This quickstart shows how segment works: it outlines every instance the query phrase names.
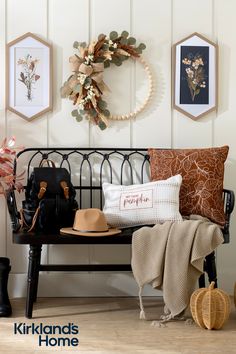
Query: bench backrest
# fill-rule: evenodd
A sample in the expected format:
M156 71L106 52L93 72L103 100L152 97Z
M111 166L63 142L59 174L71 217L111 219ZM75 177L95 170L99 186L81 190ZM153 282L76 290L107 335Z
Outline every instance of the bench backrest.
M106 149L78 148L54 148L50 149L44 148L33 148L26 149L17 155L17 167L16 175L22 168L26 170L26 182L29 177L34 167L38 166L43 159L52 160L59 167L65 167L70 171L73 184L77 192L77 197L81 208L94 207L103 208L102 182L106 182L120 184L126 184L143 183L150 180L149 171L149 156L146 149Z
M103 205L102 183L106 182L118 184L132 184L149 182L150 178L149 157L147 149L141 148L121 148L117 149L103 148L93 149L95 148L29 148L18 153L15 163L15 171L16 175L22 172L22 170L26 170L25 183L29 177L33 168L38 166L43 159L48 159L54 161L58 167L66 167L71 173L73 185L77 191L77 197L80 208L86 208L97 207L102 209ZM232 191L224 190L223 195L225 206L226 222L224 228L224 232L225 242L229 242L229 227L230 213L232 212L234 204L234 195Z

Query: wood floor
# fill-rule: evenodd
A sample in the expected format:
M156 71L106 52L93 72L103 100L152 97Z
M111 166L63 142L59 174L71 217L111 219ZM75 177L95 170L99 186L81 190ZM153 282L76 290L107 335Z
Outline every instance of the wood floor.
M152 326L152 320L159 318L163 310L163 304L161 298L144 298L144 304L149 321L139 319L138 299L132 298L40 298L35 306L34 317L31 321L24 317L25 299L19 299L11 300L14 314L9 318L0 318L0 353L26 353L67 353L71 351L83 354L121 354L128 353L133 354L137 353L164 354L230 354L236 353L236 311L233 305L230 318L222 330L215 331L203 330L188 321L167 323L166 327ZM39 335L25 334L14 334L14 323L29 325L33 324L48 326L53 325L64 326L70 323L79 326L79 334L48 335L48 339L52 339L52 344L58 343L58 337L66 337L68 341L74 337L79 339L79 346L39 346ZM45 339L47 335L43 334L41 338Z

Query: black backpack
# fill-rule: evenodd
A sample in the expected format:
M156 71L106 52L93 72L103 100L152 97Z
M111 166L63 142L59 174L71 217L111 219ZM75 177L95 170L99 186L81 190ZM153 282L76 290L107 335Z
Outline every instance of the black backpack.
M76 196L76 192L71 182L70 174L66 168L56 168L53 162L53 167L41 167L35 167L27 182L25 195L25 199L22 203L21 218L21 225L29 230L28 231L36 230L57 232L61 227L73 226L75 212L78 208L78 204L75 198Z

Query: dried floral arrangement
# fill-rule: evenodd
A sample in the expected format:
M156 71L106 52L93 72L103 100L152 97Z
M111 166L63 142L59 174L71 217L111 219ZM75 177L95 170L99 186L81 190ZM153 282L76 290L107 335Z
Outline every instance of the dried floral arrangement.
M72 111L72 115L78 122L82 120L83 116L99 126L102 131L107 127L109 118L112 118L110 112L107 107L107 102L103 99L103 95L108 93L109 89L103 80L103 70L113 64L120 66L126 60L130 58L138 59L146 47L142 42L137 47L135 37L129 37L129 32L123 31L120 36L116 31L112 31L108 37L104 34L100 34L97 41L93 41L88 45L85 43L74 42L73 47L80 52L74 55L69 58L72 68L73 73L66 81L61 89L61 97L68 98L78 107ZM146 65L146 69L149 75L149 81L151 76Z
M24 172L17 176L14 175L14 160L17 152L23 149L23 147L14 147L15 145L15 139L16 138L12 137L9 139L5 138L1 144L0 149L0 194L4 194L9 190L10 190L14 187L16 190L20 192L23 188L21 181L23 177Z
M17 61L17 65L18 65L22 67L22 71L20 73L20 77L17 79L20 81L26 86L27 92L27 97L28 101L32 101L32 90L36 82L40 79L40 74L39 76L36 72L37 64L40 60L36 58L34 58L29 54L25 57L21 58Z
M201 89L206 88L206 80L205 76L204 63L202 57L198 54L194 56L190 53L187 57L182 60L182 62L186 67L185 69L187 81L191 96L192 102L194 102L196 95L198 95L199 94Z

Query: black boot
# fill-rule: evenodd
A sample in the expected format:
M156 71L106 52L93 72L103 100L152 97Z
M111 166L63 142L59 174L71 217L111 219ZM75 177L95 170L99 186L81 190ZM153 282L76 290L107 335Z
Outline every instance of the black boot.
M8 276L11 269L10 262L9 258L4 257L0 257L0 317L7 317L11 315L12 314L12 310L8 295L7 287L8 281Z

